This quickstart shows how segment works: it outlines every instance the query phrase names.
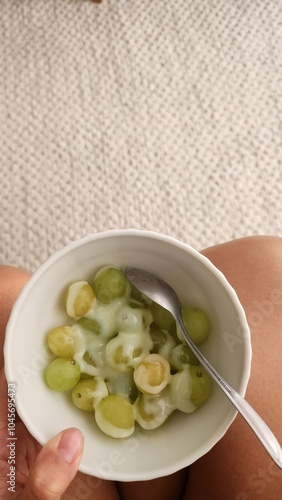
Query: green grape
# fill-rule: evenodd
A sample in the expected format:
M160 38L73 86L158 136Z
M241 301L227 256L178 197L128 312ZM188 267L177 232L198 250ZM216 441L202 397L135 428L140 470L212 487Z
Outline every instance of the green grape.
M130 294L132 301L136 303L141 305L141 307L144 307L144 305L148 305L146 301L146 299L143 293L139 290L131 283L130 284L130 290L131 290Z
M56 358L48 364L45 374L45 379L48 386L52 389L58 391L66 391L70 389L75 386L78 382L80 377L80 368L74 359Z
M145 357L149 355L152 342L148 331L147 330L139 332L128 332L120 331L117 336L113 338L107 343L105 348L106 360L111 367L123 372L131 372Z
M59 357L63 357L70 358L75 354L74 340L72 334L72 330L71 326L65 326L61 327L58 327L49 332L47 339L48 346L52 353Z
M204 311L198 308L190 307L186 307L188 308L183 309L182 314L183 320L186 328L191 338L196 345L200 345L204 343L207 339L209 335L210 329L210 325L209 320L207 316ZM178 335L181 340L183 340L183 336L181 332L180 335L178 329Z
M150 395L140 394L134 405L135 407L135 416L136 420L142 428L146 430L150 430L155 429L164 423L164 422L173 411L174 407L170 403L168 396L168 392L165 388L160 394L156 395Z
M75 316L84 316L90 309L95 296L93 290L89 284L84 284L81 288L75 299L73 307L74 307Z
M117 336L112 339L107 343L105 353L106 351L106 359L108 364L112 367L122 372L131 372L134 367L140 362L142 356L144 358L149 351L145 350L145 346L142 346L138 338L139 334L134 333L120 332Z
M83 316L87 314L92 307L95 296L94 292L90 284L85 281L80 281L78 282L72 283L69 287L66 297L66 307L67 313L70 317L74 318Z
M151 324L150 329L150 334L153 344L153 346L151 350L152 353L158 353L160 349L161 348L166 344L167 338L166 332L165 332L155 324Z
M107 377L105 381L108 388L109 394L117 394L122 395L129 399L131 403L134 402L138 396L139 392L134 382L133 377L133 371L129 372L119 372L115 370Z
M128 399L120 395L108 395L100 401L96 409L95 414L96 423L103 432L115 438L122 438L127 437L134 432L135 424L134 409L132 404L128 400Z
M71 326L64 326L55 328L49 332L47 339L48 346L52 353L58 357L67 358L73 358L74 354L84 349L85 342L83 336L78 330Z
M211 378L205 369L201 366L190 366L190 374L192 378L192 383L191 400L197 408L201 406L210 396L212 391L213 385Z
M74 404L80 409L86 411L94 411L95 407L99 404L100 400L108 395L108 390L104 380L100 379L94 379L93 377L88 379L80 380L72 390L72 399Z
M124 353L124 347L125 346L121 345L116 348L113 358L114 359L115 365L129 364L134 358L139 357L143 349L139 348L132 348L131 355Z
M149 352L153 353L157 353L164 357L164 358L168 359L172 348L174 347L176 343L173 337L166 331L162 330L153 323L150 327L150 337L153 343L153 345Z
M72 400L75 405L80 409L87 411L94 411L94 405L93 407L94 397L93 393L96 389L97 385L94 379L90 377L90 379L81 380L76 384L72 390Z
M157 407L155 403L158 401L159 395L150 395L140 394L140 395L137 400L135 405L137 410L136 413L140 420L146 421L150 421L154 419L154 414L156 413ZM148 402L152 403L154 404L149 405ZM138 417L137 419L137 420L139 424Z
M212 380L202 366L190 365L186 365L182 370L171 376L170 387L169 385L171 403L179 410L185 413L190 413L194 411L206 401L210 397L212 390Z
M116 316L117 327L119 331L132 331L130 332L139 331L143 330L143 313L142 309L135 309L125 304L118 312Z
M121 270L110 266L106 266L98 271L94 279L94 291L98 300L103 303L107 304L111 302L117 298L124 296L129 286L128 282L125 276Z
M174 318L171 313L160 305L153 301L150 307L154 323L160 328L164 330L170 330L175 322Z
M142 360L134 371L134 381L137 387L142 393L151 394L158 394L165 388L169 381L170 375L170 366L167 360L158 354L150 354Z
M192 379L189 368L188 364L184 369L171 376L169 387L170 399L172 405L177 409L185 413L190 413L195 411L196 407L191 400L192 386Z
M199 362L197 358L194 354L189 346L185 344L177 344L170 352L169 361L172 369L177 371L182 369L184 364L199 365Z
M100 334L100 326L98 322L95 319L87 317L82 317L77 321L77 325L86 330L95 334Z

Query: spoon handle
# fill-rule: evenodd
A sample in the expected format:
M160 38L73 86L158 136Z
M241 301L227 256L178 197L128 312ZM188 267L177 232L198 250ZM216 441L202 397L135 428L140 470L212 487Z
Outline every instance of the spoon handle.
M181 316L177 316L177 320L178 324L184 336L187 343L193 352L212 377L217 383L229 399L244 418L274 461L282 469L282 453L281 446L272 432L262 419L246 400L235 391L229 384L215 369L191 340L185 327Z

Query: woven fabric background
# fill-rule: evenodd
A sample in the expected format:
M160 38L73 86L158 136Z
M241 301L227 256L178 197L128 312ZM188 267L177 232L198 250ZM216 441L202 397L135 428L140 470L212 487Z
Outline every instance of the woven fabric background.
M150 229L171 235L198 248L250 234L272 234L282 236L282 4L279 0L106 0L97 5L86 0L0 0L0 148L1 170L0 225L0 263L19 265L33 271L53 252L71 241L87 234L112 228L133 228Z

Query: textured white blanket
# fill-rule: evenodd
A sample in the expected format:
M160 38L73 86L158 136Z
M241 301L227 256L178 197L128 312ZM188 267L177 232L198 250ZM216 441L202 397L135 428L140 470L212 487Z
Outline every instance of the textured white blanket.
M0 226L0 262L23 266L32 272L54 251L70 241L86 234L112 228L134 227L154 230L174 236L198 248L245 235L264 233L282 235L282 1L278 0L106 0L99 4L84 0L0 0L0 147L1 169Z

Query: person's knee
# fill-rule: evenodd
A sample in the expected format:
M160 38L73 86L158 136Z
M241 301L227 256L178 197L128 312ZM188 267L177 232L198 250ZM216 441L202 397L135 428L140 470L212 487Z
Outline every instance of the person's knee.
M229 243L230 247L233 247L235 251L244 255L251 257L255 259L262 259L271 262L273 261L273 259L281 261L282 257L281 253L282 247L282 238L275 236L250 236L238 239L237 239Z
M16 267L10 266L0 265L0 304L4 300L15 300L17 296L21 290L28 280L30 276L27 272L22 269Z
M272 280L277 281L282 279L282 238L273 236L252 236L238 239L224 243L205 249L202 253L212 261L216 267L218 267L236 286L242 288L245 284L248 288L250 284L250 278L254 282L259 280L264 281L272 286Z
M19 267L8 265L0 265L0 280L1 282L6 279L10 280L11 279L17 279L21 277L23 279L27 279L31 276L28 272L23 269Z
M0 328L4 327L13 305L23 287L27 282L30 276L27 272L22 269L16 267L10 266L0 265L0 307L1 311L0 324Z
M260 256L269 254L270 258L271 257L275 256L281 259L282 238L277 236L249 236L236 239L223 243L204 249L202 253L205 255L212 255L237 254L255 256L261 257Z

